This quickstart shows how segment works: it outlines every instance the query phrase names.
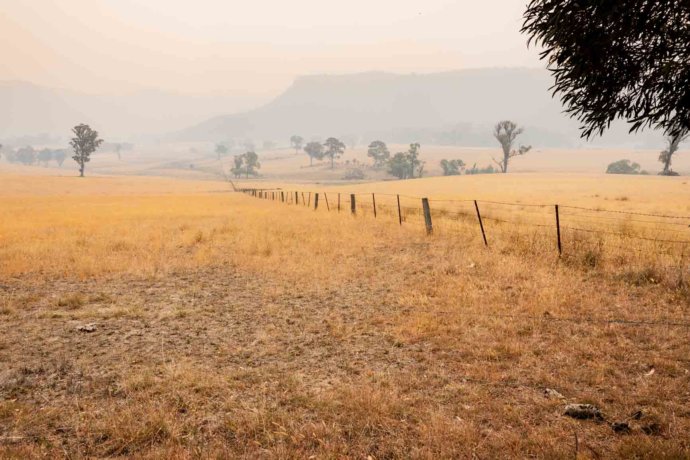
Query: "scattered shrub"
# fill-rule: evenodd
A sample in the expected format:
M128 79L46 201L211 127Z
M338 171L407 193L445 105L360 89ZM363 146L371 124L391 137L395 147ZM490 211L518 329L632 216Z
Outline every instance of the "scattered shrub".
M366 177L364 173L361 168L352 168L347 171L343 177L344 180L362 180Z
M642 174L641 168L639 164L626 159L623 159L612 163L608 165L606 172L608 174L626 174L633 175Z

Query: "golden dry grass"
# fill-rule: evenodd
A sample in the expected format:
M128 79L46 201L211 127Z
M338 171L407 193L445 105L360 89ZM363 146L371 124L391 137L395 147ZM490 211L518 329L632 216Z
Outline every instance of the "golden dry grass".
M446 231L440 216L438 234L428 238L414 215L401 228L393 216L319 211L220 192L223 185L108 178L108 187L86 179L57 178L49 186L29 177L13 179L0 203L0 457L129 456L144 458L234 457L301 458L379 458L652 457L687 458L690 454L690 360L687 266L674 254L659 258L653 244L632 252L607 252L594 264L580 248L571 247L563 260L556 256L551 235L494 225L490 249L485 249L473 222L449 221L458 231ZM565 402L592 402L603 410L608 422L578 421L562 416ZM609 422L629 420L631 434L614 433ZM545 397L544 388L556 389L565 399ZM77 327L94 323L95 332L79 332ZM677 201L666 212L683 211ZM626 192L635 203L635 185Z

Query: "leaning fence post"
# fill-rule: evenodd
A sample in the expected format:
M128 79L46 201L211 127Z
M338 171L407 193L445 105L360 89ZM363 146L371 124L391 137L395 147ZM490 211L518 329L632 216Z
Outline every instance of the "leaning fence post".
M422 198L422 202L425 222L426 229L427 235L431 235L433 232L432 222L430 208L428 198Z
M306 202L304 192L301 193L302 197L302 203L303 205L307 203Z
M316 211L318 208L319 194L317 191L314 196L314 210Z
M372 197L373 209L374 216L376 219L377 215L376 202L375 197L375 193L372 193Z
M328 193L324 192L324 197L327 208L327 211L330 211L329 203L328 201L327 194Z
M400 195L396 195L397 199L397 205L399 221L399 224L402 225L402 218L400 202Z
M479 209L478 205L477 200L474 200L474 204L475 206L476 212L480 227L483 239L485 246L488 246L487 238L486 237L482 219Z
M351 194L350 196L351 212L354 216L356 213L356 203L355 194Z
M562 254L561 233L560 227L559 206L560 205L556 204L555 207L556 224L557 232L557 244L559 256L559 258Z

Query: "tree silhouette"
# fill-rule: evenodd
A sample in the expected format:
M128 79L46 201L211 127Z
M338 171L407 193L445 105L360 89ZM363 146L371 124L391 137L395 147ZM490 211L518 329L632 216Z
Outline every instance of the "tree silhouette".
M374 160L374 167L379 168L383 167L390 158L390 153L388 149L386 144L382 141L377 140L370 143L368 150L368 156Z
M678 135L674 136L668 136L666 140L668 144L668 146L665 150L661 152L659 156L659 160L664 166L662 171L659 175L677 175L677 173L673 172L671 168L672 159L673 155L679 148L680 143L684 141L690 137L690 135L688 134L682 136Z
M446 160L448 159L443 159L440 161L440 165L443 171L444 176L460 175L462 171L466 166L464 162L460 159Z
M73 159L78 163L79 167L80 177L84 177L85 164L90 161L90 155L103 143L103 139L98 138L98 132L90 128L90 126L86 124L79 124L72 129L72 132L76 135L70 140L70 145L74 151Z
M323 145L318 142L310 142L304 147L304 151L309 155L310 159L310 166L313 166L313 161L315 158L319 160L323 159L324 153Z
M415 171L419 177L422 177L424 169L424 163L419 158L420 143L413 143L407 152L397 152L388 162L388 173L400 179L415 178Z
M335 168L334 167L334 163L335 159L341 157L345 150L345 144L336 138L332 137L327 139L324 145L325 149L324 156L330 158L331 162L331 169Z
M224 144L221 143L217 144L215 148L215 152L217 155L217 159L220 160L222 156L226 155L228 152L228 147Z
M298 154L299 152L302 148L304 144L304 139L300 136L296 135L292 135L294 136L291 136L290 141L291 146L295 149L295 154Z
M244 166L247 179L251 173L251 175L257 175L259 170L261 166L258 160L258 155L253 151L249 151L244 154Z
M661 129L669 136L682 136L690 130L690 3L686 1L661 1L639 0L609 1L581 0L531 0L524 15L523 32L529 36L528 43L543 47L540 55L556 80L552 91L560 96L567 113L581 122L582 137L589 137L595 133L602 134L614 119L623 118L629 123L631 133L647 126Z
M524 155L526 153L531 149L531 146L521 146L516 150L513 149L513 145L516 139L524 130L518 127L514 122L505 120L507 121L502 121L495 125L494 132L494 136L498 141L502 147L503 157L500 161L492 158L495 163L500 167L502 173L507 173L510 159L516 156Z

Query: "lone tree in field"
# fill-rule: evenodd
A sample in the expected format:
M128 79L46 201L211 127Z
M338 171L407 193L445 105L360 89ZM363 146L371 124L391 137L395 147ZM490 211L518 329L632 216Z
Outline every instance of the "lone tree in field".
M671 168L672 159L673 155L679 148L680 143L684 141L690 137L687 133L685 136L668 136L667 139L668 146L659 156L659 160L664 166L662 171L659 175L665 175L669 176L673 175L677 175Z
M235 178L240 178L243 173L247 179L251 175L256 176L261 166L258 160L258 156L254 151L249 151L241 155L235 155L233 168L231 170Z
M258 155L253 151L247 151L243 156L245 173L247 178L248 178L250 174L254 176L258 175L258 170L261 166L258 160Z
M388 149L386 144L382 141L377 140L370 143L368 147L368 156L372 158L374 162L374 168L380 169L387 163L390 158L390 153Z
M234 165L231 171L232 171L233 174L235 178L240 178L243 173L245 172L244 165L244 155L235 155L234 158Z
M221 143L217 144L215 148L215 152L217 155L217 159L221 161L221 157L227 155L228 151L228 147L224 144Z
M295 154L298 154L301 149L302 149L304 144L304 140L302 136L294 135L290 137L290 142L291 146L295 149Z
M318 142L310 142L304 147L304 151L309 155L310 159L310 166L313 166L313 161L315 158L319 160L323 159L324 155L324 150L322 144Z
M503 157L500 161L492 158L495 163L500 167L502 173L507 173L510 159L514 157L523 155L531 149L531 146L521 146L516 150L512 148L516 139L523 131L523 129L518 127L514 122L505 120L500 122L495 126L493 135L500 144L503 152Z
M331 169L334 169L334 163L336 159L341 157L345 150L345 144L336 138L332 137L327 139L324 145L325 149L324 156L330 158L331 164Z
M668 137L682 137L690 131L690 5L687 0L679 1L623 0L616 1L573 0L531 0L524 15L522 31L529 36L528 43L544 47L541 56L555 79L553 91L560 96L568 114L581 122L582 136L588 138L595 133L602 134L616 118L624 119L629 123L631 133L647 126L663 130Z
M90 126L86 124L80 124L71 129L75 136L71 139L70 144L74 151L73 159L78 163L79 167L80 177L84 177L85 164L90 161L91 154L103 143L103 139L98 138L98 132L90 128Z
M460 159L446 160L448 159L443 159L440 161L440 165L443 171L443 175L445 176L460 175L465 168L465 163Z

